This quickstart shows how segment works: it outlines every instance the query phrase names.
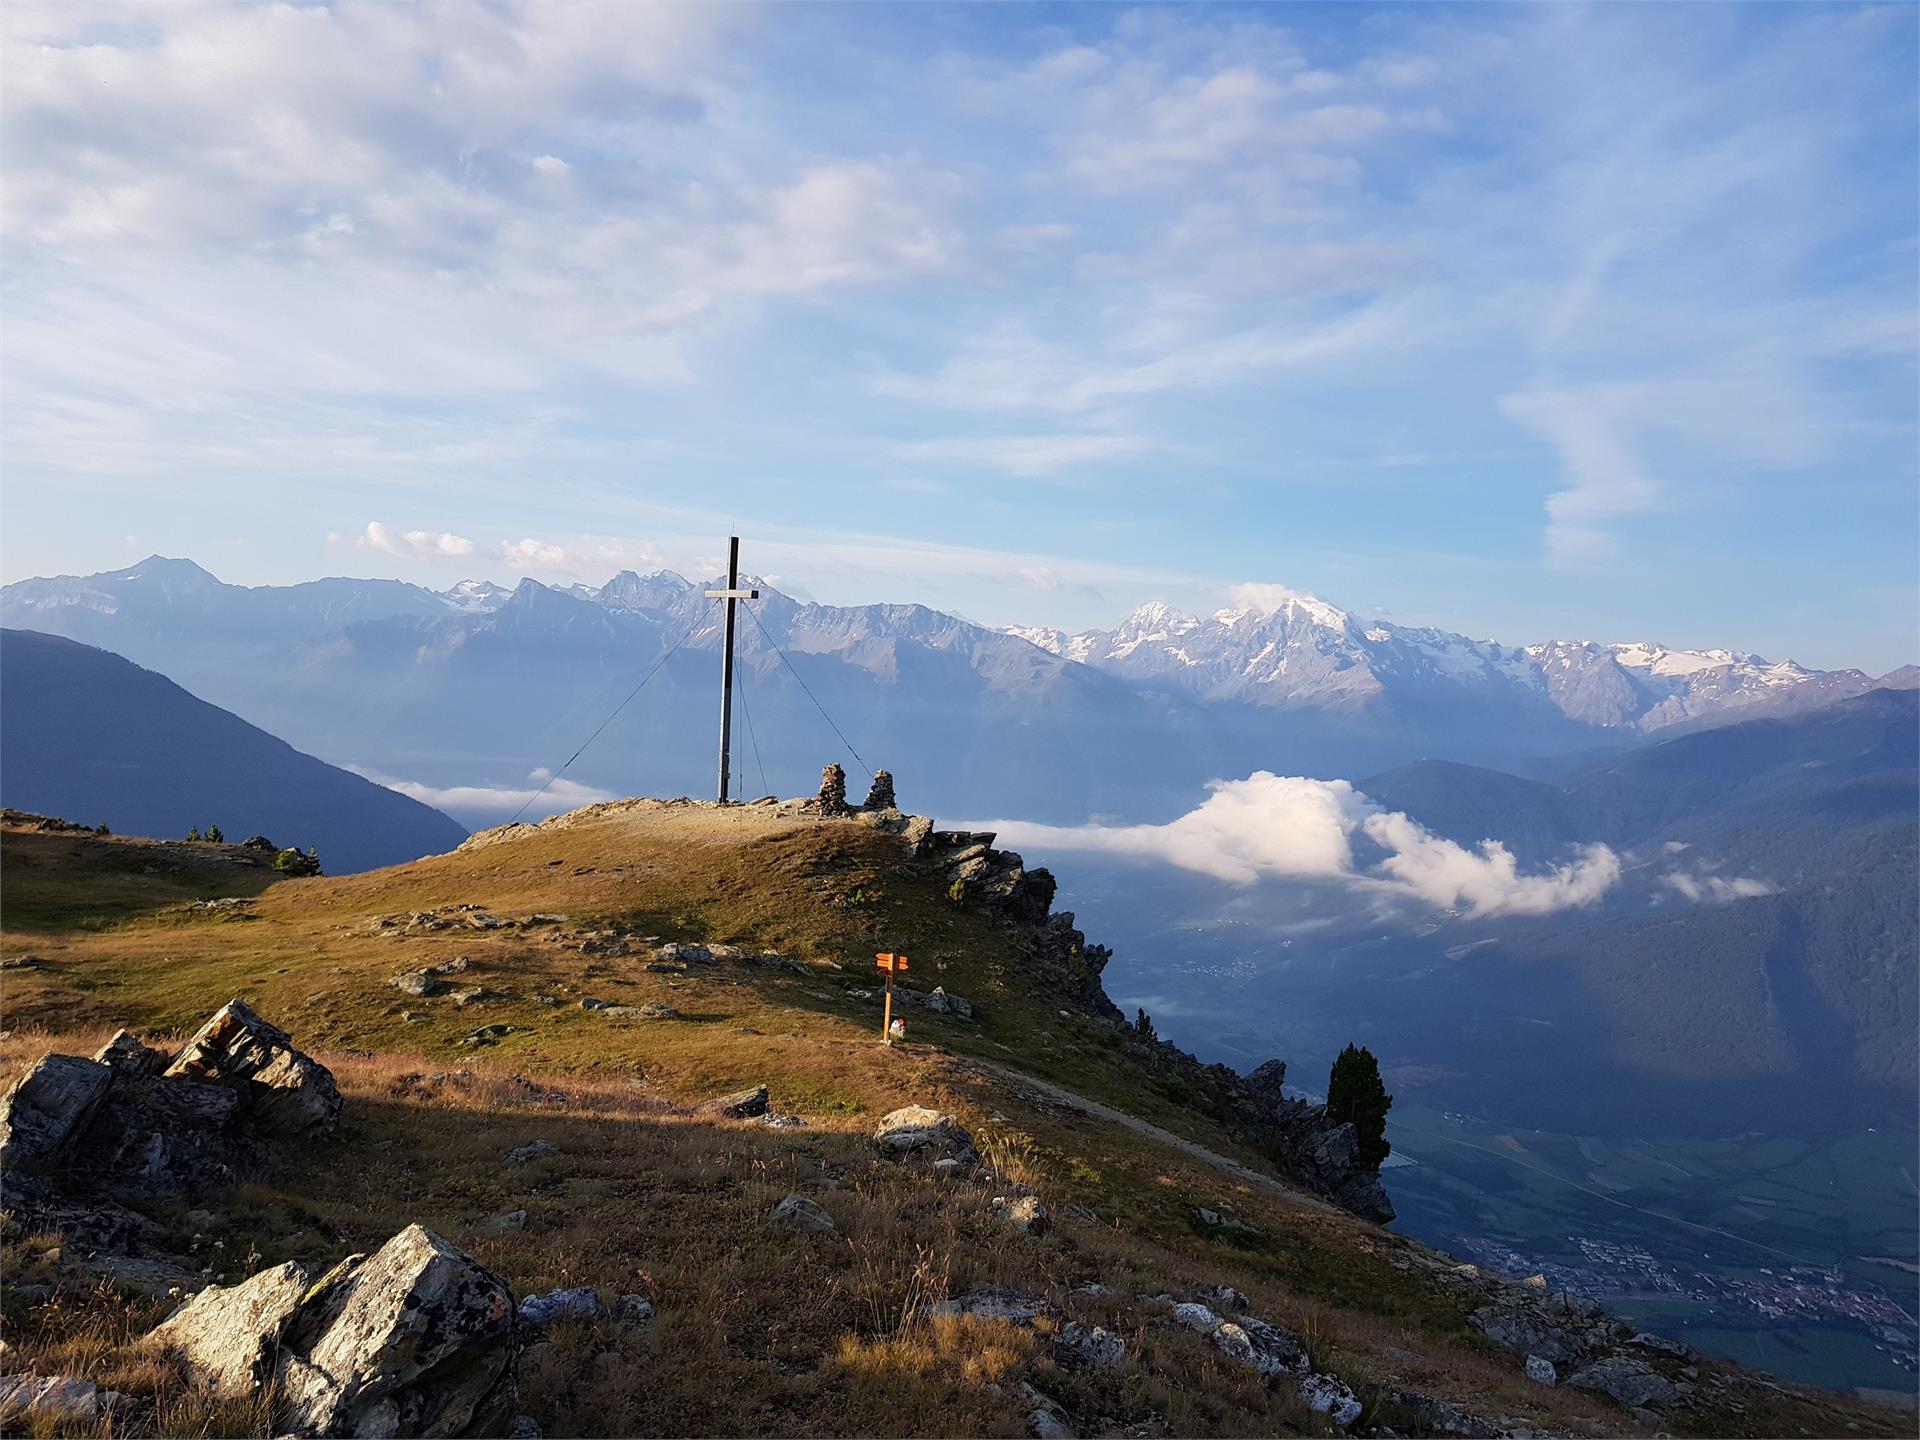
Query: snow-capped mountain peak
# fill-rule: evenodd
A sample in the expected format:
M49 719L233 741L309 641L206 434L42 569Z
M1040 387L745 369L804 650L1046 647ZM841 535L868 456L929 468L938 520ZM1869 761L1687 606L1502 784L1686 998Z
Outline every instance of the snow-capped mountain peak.
M507 588L490 581L467 579L438 594L453 610L469 613L486 613L495 609L513 593Z

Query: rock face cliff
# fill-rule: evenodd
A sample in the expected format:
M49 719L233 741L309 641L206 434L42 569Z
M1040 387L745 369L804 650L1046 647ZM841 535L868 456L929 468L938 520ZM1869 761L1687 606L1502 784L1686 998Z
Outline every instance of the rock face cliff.
M1101 973L1114 954L1108 946L1088 942L1071 912L1052 912L1058 882L1046 868L1028 869L1019 853L994 848L994 833L934 830L920 817L903 817L899 830L915 843L916 856L948 883L955 903L983 906L998 913L1022 935L1030 974L1060 1006L1077 1010L1106 1026L1137 1064L1216 1119L1237 1139L1268 1157L1290 1180L1364 1218L1385 1224L1395 1216L1375 1166L1361 1162L1353 1125L1329 1121L1324 1109L1284 1095L1285 1062L1272 1059L1244 1076L1221 1064L1203 1064L1193 1055L1130 1024L1101 987Z

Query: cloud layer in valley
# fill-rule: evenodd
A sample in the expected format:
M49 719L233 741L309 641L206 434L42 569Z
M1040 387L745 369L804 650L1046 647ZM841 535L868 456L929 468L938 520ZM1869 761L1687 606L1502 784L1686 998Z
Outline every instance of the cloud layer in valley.
M1537 915L1594 904L1618 884L1623 870L1620 856L1605 844L1582 845L1567 864L1523 874L1513 854L1491 839L1471 849L1431 833L1405 814L1384 809L1346 781L1283 776L1261 771L1241 780L1214 782L1208 800L1174 821L1160 825L1062 827L1003 821L995 829L1008 842L1034 848L1091 851L1156 859L1242 886L1268 879L1333 881L1474 916Z

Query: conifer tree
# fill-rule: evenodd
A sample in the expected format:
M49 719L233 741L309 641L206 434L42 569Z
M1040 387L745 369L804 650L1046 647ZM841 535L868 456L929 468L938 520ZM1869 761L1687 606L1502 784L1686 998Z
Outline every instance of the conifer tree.
M1369 1049L1349 1044L1336 1059L1330 1073L1326 1111L1330 1120L1353 1123L1358 1139L1358 1155L1364 1164L1378 1166L1392 1151L1384 1133L1392 1098L1385 1090L1376 1059Z
M200 833L197 826L191 826L184 839L188 842L196 842L200 841Z
M223 843L223 833L217 825L209 825L205 837L207 841L217 844Z

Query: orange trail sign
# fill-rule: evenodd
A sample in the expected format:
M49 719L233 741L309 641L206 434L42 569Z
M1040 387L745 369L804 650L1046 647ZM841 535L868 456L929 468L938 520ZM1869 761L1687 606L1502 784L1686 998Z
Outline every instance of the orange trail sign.
M906 972L909 967L909 959L906 955L889 952L876 954L876 965L885 975L885 994L883 1010L883 1039L888 1045L892 1045L892 999L893 977L896 972Z

